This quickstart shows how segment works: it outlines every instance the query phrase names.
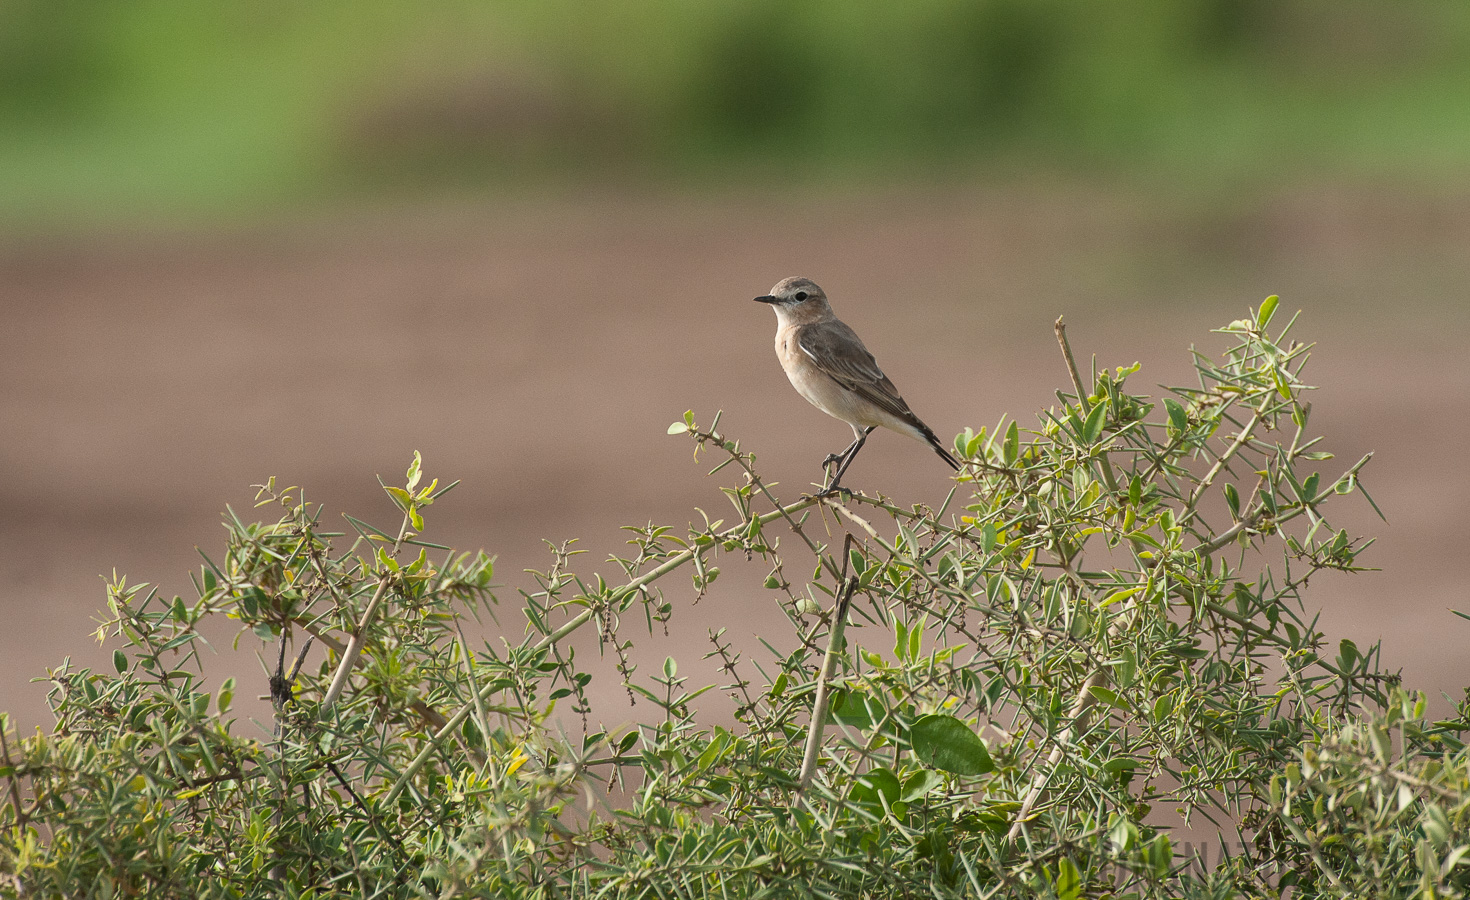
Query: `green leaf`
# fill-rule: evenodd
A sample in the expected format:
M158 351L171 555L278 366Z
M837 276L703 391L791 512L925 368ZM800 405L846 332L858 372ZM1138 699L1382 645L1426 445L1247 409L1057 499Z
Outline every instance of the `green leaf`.
M1154 703L1153 712L1154 719L1156 723L1161 724L1165 722L1173 711L1174 703L1172 696L1167 694L1163 694L1158 697Z
M216 703L217 710L221 714L227 713L231 705L234 691L236 686L236 682L234 677L228 677L222 682L217 694Z
M1013 466L1019 457L1019 433L1017 423L1012 421L1006 432L1003 445L1003 458L1006 466Z
M769 695L772 699L778 698L784 693L789 681L787 673L783 671L777 677L770 688Z
M942 783L943 777L937 772L932 769L921 769L912 775L903 783L900 800L904 802L912 802L926 796Z
M1291 393L1290 388L1280 370L1273 369L1272 374L1278 394L1284 399L1291 400Z
M1109 832L1109 838L1115 850L1119 852L1127 852L1136 842L1138 835L1138 828L1129 819L1119 816L1112 826Z
M1144 589L1147 585L1136 585L1131 587L1120 589L1110 594L1099 603L1099 608L1105 608L1115 603L1130 597Z
M978 435L969 428L955 437L956 451L963 457L974 458L979 451L984 439L984 428Z
M1074 863L1068 858L1063 857L1058 863L1055 889L1058 900L1076 900L1081 896L1082 884L1081 874Z
M830 709L830 715L836 720L846 726L863 730L870 729L873 724L873 717L867 706L866 694L839 688L834 694Z
M258 613L259 608L267 603L267 599L262 591L257 587L251 586L240 595L239 606L246 615L252 617Z
M411 495L405 489L389 486L385 486L385 490L397 506L406 513L413 507Z
M682 422L675 422L668 426L667 433L673 435L685 433L688 431L688 427Z
M1425 801L1423 817L1421 823L1426 838L1437 844L1446 842L1453 830L1446 814L1438 804L1432 801Z
M1171 398L1164 398L1163 402L1167 411L1170 423L1174 428L1181 432L1187 430L1188 424L1187 416L1182 405Z
M720 757L730 741L729 733L717 727L715 735L706 748L700 755L697 762L700 771L708 770Z
M1142 766L1139 760L1127 757L1116 757L1104 763L1103 770L1114 774L1129 773Z
M1317 495L1320 482L1320 473L1313 472L1302 484L1302 499L1305 503L1313 500Z
M1234 518L1238 520L1240 513L1240 498L1237 490L1232 483L1226 482L1224 485L1224 492L1226 500Z
M1443 866L1442 871L1446 873L1450 872L1454 867L1466 861L1467 854L1470 854L1470 845L1460 845L1451 851L1446 857Z
M119 674L125 674L128 668L128 660L126 654L120 649L116 649L113 655L113 663L116 670Z
M1166 877L1173 864L1173 857L1171 845L1168 836L1160 833L1148 846L1146 853L1147 858L1158 878Z
M1067 416L1067 424L1073 433L1080 441L1084 428L1082 420L1078 416L1075 411L1068 409Z
M417 449L414 453L414 458L407 471L407 482L406 484L408 491L412 491L420 481L422 457Z
M1279 303L1279 295L1271 295L1263 301L1256 316L1257 326L1260 330L1264 330L1268 325Z
M1096 443L1101 435L1106 418L1107 403L1101 401L1092 410L1087 417L1083 425L1081 439L1084 444L1089 445Z
M932 714L919 719L910 730L910 739L915 753L922 762L937 769L960 775L980 775L994 770L994 765L983 742L974 731L958 719L950 715Z
M884 767L878 767L858 777L852 786L851 795L854 802L875 807L880 811L885 803L889 808L899 802L902 791L898 778L892 771Z

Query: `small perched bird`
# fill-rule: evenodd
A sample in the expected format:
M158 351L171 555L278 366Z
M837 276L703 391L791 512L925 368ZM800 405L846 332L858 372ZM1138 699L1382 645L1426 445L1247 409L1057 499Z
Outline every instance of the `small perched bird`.
M836 463L836 473L819 494L826 495L837 492L842 476L874 428L882 426L929 444L952 469L959 470L961 464L948 452L931 429L914 414L854 331L835 316L822 289L806 277L789 277L776 284L769 293L753 299L771 305L779 319L774 348L784 370L797 392L822 411L851 425L856 439L842 454L830 454L823 463L825 469Z

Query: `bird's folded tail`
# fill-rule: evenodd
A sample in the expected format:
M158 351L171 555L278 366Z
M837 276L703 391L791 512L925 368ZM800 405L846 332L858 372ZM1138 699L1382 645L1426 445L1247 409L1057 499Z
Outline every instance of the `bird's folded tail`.
M915 416L912 420L922 435L924 440L929 444L945 463L957 471L962 468L961 464L944 446L932 430Z

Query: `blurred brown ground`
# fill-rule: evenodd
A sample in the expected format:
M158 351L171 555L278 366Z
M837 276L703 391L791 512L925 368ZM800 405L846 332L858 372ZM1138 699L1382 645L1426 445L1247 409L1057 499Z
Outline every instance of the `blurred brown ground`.
M684 438L665 435L666 425L692 407L703 424L723 408L722 428L759 454L762 470L792 497L817 475L820 458L850 439L846 427L811 410L787 385L770 348L774 318L749 299L792 273L819 280L914 406L944 437L1012 415L1028 426L1066 380L1050 324L1063 313L1082 366L1145 363L1134 385L1188 382L1190 343L1213 355L1226 344L1210 332L1276 292L1285 311L1304 310L1296 336L1321 343L1306 374L1319 385L1312 422L1343 463L1377 450L1365 481L1390 521L1384 525L1357 501L1335 511L1350 531L1381 536L1365 560L1385 572L1317 579L1307 593L1330 637L1385 642L1385 660L1416 687L1458 695L1470 681L1469 626L1446 609L1470 609L1460 553L1470 479L1462 463L1470 433L1470 368L1464 348L1470 309L1470 188L1454 193L1367 187L1286 188L1199 207L1134 189L1109 192L1059 185L921 188L866 194L702 197L606 195L368 211L211 233L7 239L0 248L0 466L0 705L25 729L48 723L43 685L26 683L66 657L100 668L110 655L89 638L112 569L189 597L196 545L218 555L224 503L248 515L254 484L274 475L339 511L390 525L398 520L372 475L396 481L417 448L430 475L464 483L430 513L428 539L497 554L506 629L519 632L514 590L550 560L542 541L582 538L582 571L612 572L620 525L726 516L729 507ZM670 579L671 638L638 641L652 660L671 651L696 664L709 627L724 627L747 648L753 633L788 629L755 573L730 560L730 574L692 611L686 577ZM922 446L885 433L869 443L847 481L905 502L941 500L947 471ZM265 684L251 660L234 657L240 677Z

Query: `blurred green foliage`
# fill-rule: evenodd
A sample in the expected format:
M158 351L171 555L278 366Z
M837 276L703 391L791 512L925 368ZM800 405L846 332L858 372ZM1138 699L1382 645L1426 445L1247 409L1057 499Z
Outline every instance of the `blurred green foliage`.
M1449 0L1187 0L1166 5L1130 0L1101 5L1074 0L917 0L907 3L757 0L476 3L460 0L413 6L381 0L200 4L177 0L0 0L0 216L11 220L113 209L212 212L349 192L585 175L851 177L919 170L1043 166L1105 171L1164 170L1186 180L1325 168L1437 178L1470 162L1470 6Z

